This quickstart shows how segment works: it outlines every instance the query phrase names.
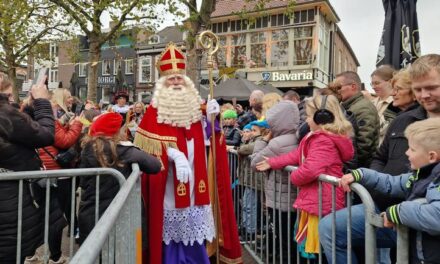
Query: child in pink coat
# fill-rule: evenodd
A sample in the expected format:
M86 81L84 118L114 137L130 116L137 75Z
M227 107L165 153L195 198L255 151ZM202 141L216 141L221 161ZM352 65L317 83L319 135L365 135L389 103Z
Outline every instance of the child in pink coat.
M350 137L352 133L351 123L346 119L337 99L333 95L325 96L318 95L306 102L307 123L312 131L304 137L297 148L287 154L276 157L268 158L257 164L257 169L261 171L272 169L281 169L289 165L298 165L298 169L292 172L290 177L292 183L299 187L299 193L293 206L298 210L299 217L295 227L295 239L298 244L298 249L303 257L314 258L314 254L319 252L318 223L319 219L318 200L319 191L318 178L321 173L342 178L343 163L351 160L354 154L354 149ZM322 183L322 216L331 213L331 184ZM343 208L345 204L344 193L340 187L336 189L336 209Z

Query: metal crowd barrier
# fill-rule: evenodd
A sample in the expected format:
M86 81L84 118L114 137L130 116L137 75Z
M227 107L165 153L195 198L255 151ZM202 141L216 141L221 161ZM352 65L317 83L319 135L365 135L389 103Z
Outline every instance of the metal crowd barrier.
M294 218L298 216L290 204L287 211L276 210L278 202L281 198L283 172L290 174L297 167L289 166L282 171L274 171L275 183L273 194L274 199L273 204L265 204L264 187L267 177L265 172L254 172L250 167L250 162L242 166L246 160L238 155L236 151L229 151L229 160L231 175L231 181L233 185L234 206L236 219L239 229L240 238L244 247L257 263L311 263L312 261L300 258L300 254L296 249L296 243L293 242ZM351 251L352 247L351 238L351 216L352 194L355 193L360 197L365 209L365 263L370 264L376 263L376 227L383 227L383 219L375 212L375 205L369 192L361 184L354 183L350 185L353 193L346 193L346 205L348 209L347 220L347 251L348 263L352 262ZM339 178L327 175L319 175L319 220L322 216L322 182L331 184L332 202L332 260L336 259L336 199L336 187L338 186ZM257 195L253 196L253 203L257 206L262 206L257 215L253 215L254 221L258 226L250 232L246 230L246 221L243 207L245 191L249 193L249 189L254 190ZM398 248L397 263L408 263L408 237L404 227L400 227L403 231L398 230L397 241ZM287 193L289 202L296 187L289 183ZM247 185L241 181L247 173L249 175L251 186ZM264 179L260 191L258 188L256 178ZM320 251L317 260L312 262L322 263L324 258ZM287 228L282 226L287 217ZM286 230L288 235L284 234Z
M121 188L118 193L97 223L92 231L69 263L72 264L90 264L102 260L98 263L142 263L142 240L141 217L142 211L140 181L138 164L132 164L133 169L125 184Z
M44 251L43 260L45 264L48 263L49 257L48 248L50 200L52 179L61 177L66 178L70 178L72 181L72 186L76 186L77 177L92 176L96 176L96 191L95 214L95 226L98 221L99 215L99 184L101 176L109 177L111 176L115 178L121 188L126 181L124 176L117 170L109 168L91 168L89 169L69 169L61 170L39 171L5 172L0 174L0 185L2 181L18 181L18 203L17 214L18 218L17 223L17 236L16 259L16 264L22 264L20 260L24 259L21 255L22 234L23 198L23 192L24 184L31 180L36 180L47 179L45 182L45 190L44 227ZM76 208L76 192L75 188L72 188L71 197L71 210L70 214L71 218L70 227L70 236L69 240L70 244L69 253L70 259L73 255L74 239L74 216ZM132 175L139 175L139 170L137 165L134 165ZM87 261L75 262L73 260L69 263L92 263ZM89 238L95 234L96 232L90 234ZM89 245L90 241L86 244L88 238L84 244Z

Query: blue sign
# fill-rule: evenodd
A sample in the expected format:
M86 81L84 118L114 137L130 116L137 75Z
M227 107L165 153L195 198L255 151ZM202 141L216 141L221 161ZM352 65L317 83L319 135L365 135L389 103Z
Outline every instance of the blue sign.
M261 74L264 82L265 81L269 81L271 77L271 73L269 72L263 72Z

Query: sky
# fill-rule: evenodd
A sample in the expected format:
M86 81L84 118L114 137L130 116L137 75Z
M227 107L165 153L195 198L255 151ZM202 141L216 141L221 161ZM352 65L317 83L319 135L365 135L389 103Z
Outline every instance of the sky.
M370 75L375 68L377 53L383 27L385 11L381 0L329 0L340 19L339 26L355 53L361 66L357 69L361 79L365 83L367 88L370 88ZM435 53L440 54L440 0L418 0L417 5L418 21L420 37L421 50L422 54Z

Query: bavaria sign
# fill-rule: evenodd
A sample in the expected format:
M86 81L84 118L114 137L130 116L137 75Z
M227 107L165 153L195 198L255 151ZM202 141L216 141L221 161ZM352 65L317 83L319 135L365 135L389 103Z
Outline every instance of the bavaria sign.
M303 71L299 72L289 72L291 73L285 72L286 73L280 72L262 72L261 75L263 80L266 81L271 81L275 82L280 81L298 81L309 80L313 80L313 75L312 71Z

